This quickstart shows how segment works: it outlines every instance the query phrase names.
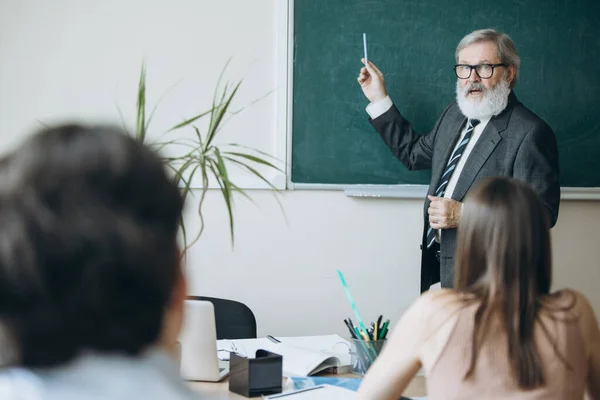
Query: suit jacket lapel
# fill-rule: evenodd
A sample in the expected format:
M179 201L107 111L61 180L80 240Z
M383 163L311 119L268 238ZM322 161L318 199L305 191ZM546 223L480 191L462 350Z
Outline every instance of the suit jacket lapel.
M494 150L502 138L501 134L506 128L515 105L518 101L512 90L509 96L508 104L504 111L490 120L486 126L479 139L472 150L464 166L452 196L454 200L462 201L479 172Z
M475 178L501 139L501 137L492 119L486 126L479 139L472 150L467 160L459 177L455 188L452 194L452 198L456 200L461 201L471 186Z
M459 112L452 116L448 124L449 128L448 130L449 134L440 136L439 141L440 139L439 147L437 143L435 148L443 149L442 166L432 171L432 177L431 182L435 182L435 185L430 185L428 194L434 194L440 182L439 182L441 175L445 170L448 162L465 123L467 119Z

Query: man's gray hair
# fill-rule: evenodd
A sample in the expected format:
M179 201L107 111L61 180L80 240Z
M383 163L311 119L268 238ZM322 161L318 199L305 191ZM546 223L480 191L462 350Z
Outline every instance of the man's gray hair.
M520 63L520 59L513 41L507 34L491 29L483 29L474 31L465 36L459 43L455 51L456 61L458 63L459 52L472 44L484 42L491 42L496 44L497 54L501 61L508 66L515 66L515 74L514 78L510 84L510 89L515 88L518 78Z

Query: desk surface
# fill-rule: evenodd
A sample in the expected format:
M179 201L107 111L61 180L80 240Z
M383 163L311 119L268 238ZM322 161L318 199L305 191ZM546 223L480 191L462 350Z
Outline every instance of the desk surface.
M247 398L228 391L228 381L226 380L217 383L201 382L188 382L193 391L200 395L202 399L213 400L234 400L247 399ZM408 397L415 396L426 396L426 380L424 376L416 376L410 383L405 391L404 395Z

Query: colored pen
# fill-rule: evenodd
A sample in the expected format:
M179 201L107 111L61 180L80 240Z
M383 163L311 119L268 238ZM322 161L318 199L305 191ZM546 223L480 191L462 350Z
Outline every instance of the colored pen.
M383 326L382 330L380 334L380 339L384 339L386 338L389 322L389 320L390 319L386 320Z
M378 340L379 336L377 335L379 334L378 325L377 323L372 324L374 325L373 336L375 340Z
M352 338L357 339L359 339L358 338L355 333L354 328L350 324L348 320L344 319L344 322L347 327L349 330Z
M370 341L369 337L368 337L367 333L363 332L365 331L360 331L361 337L362 337L364 341Z
M345 292L350 303L352 309L358 321L359 326L361 330L362 331L366 331L366 328L360 315L356 306L344 277L343 273L339 270L337 270L337 272Z
M375 339L374 334L374 323L371 323L370 327L368 328L367 332L371 340L373 340Z
M270 335L266 335L267 339L268 339L274 343L281 343L281 341L274 337Z

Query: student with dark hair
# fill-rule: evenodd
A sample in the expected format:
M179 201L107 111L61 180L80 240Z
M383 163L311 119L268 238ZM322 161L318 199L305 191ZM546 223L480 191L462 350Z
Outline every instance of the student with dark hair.
M359 398L372 400L397 399L422 366L426 372L429 399L583 399L585 391L593 399L600 399L600 331L591 306L583 295L571 290L551 292L552 268L548 213L538 195L525 183L509 178L489 178L482 181L468 193L458 234L454 288L428 292L419 298L403 316L391 335L389 342L366 375L359 390Z
M32 398L49 399L193 399L194 395L180 378L178 367L170 351L176 342L182 321L186 287L180 264L180 255L176 239L183 203L179 190L168 176L158 155L119 130L105 126L64 125L40 131L2 160L0 167L0 360L0 392L12 383L18 389L21 385L35 392Z

